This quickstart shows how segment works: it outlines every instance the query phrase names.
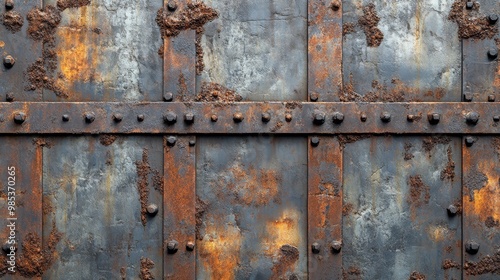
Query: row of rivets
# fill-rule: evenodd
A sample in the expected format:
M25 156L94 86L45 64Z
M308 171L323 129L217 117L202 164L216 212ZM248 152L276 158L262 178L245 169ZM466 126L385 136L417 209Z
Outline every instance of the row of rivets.
M178 251L179 247L179 242L175 240L172 240L167 242L167 252L170 254L174 254ZM195 243L190 241L186 243L186 250L189 251L193 251L195 247Z
M342 247L342 243L339 241L333 241L330 246L331 252L336 254L340 252ZM321 251L321 246L318 242L314 242L311 246L311 251L315 254L319 254Z

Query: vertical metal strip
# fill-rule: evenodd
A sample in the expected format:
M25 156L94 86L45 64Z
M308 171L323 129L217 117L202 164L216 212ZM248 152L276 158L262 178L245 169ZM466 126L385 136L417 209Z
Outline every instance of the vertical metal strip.
M308 164L308 260L309 279L341 279L342 275L342 254L341 250L342 240L342 168L343 161L341 147L336 137L309 137Z
M321 0L308 0L308 18L309 22L308 29L308 97L310 101L322 101L324 102L339 101L339 96L338 92L342 87L342 9L340 0L329 1Z
M164 153L164 226L163 234L164 236L164 279L195 279L195 231L196 223L195 216L196 212L195 205L196 200L195 189L196 178L195 165L195 136L189 136L173 137L164 137L165 148Z

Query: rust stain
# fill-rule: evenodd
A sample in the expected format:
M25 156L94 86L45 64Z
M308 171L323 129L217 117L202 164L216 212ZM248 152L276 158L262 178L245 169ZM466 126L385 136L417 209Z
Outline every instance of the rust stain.
M208 204L202 200L198 197L197 196L195 206L196 212L195 216L196 224L195 230L196 232L196 238L199 240L203 240L203 236L202 231L204 216L205 215L207 210L208 210Z
M203 82L200 93L196 96L194 101L201 102L214 102L229 103L241 101L242 97L233 90L227 88L221 85L214 83Z
M6 28L8 30L12 33L16 33L16 32L20 31L24 23L24 20L22 16L16 11L8 11L3 14L3 18L1 20L2 23Z
M342 210L342 215L344 216L349 216L353 209L353 205L350 203L346 203L345 205L344 203Z
M422 149L427 152L429 157L433 156L432 155L431 151L432 152L436 145L445 145L450 143L451 141L450 137L444 136L430 136L432 137L427 137L423 138L422 143Z
M346 144L352 143L365 139L372 137L372 135L368 134L359 134L355 135L340 135L339 134L338 139L341 149L344 149Z
M427 232L430 239L437 243L443 241L448 239L446 238L450 235L450 231L448 228L441 225L429 225L427 229Z
M374 3L371 3L363 7L363 11L364 15L358 19L358 23L363 29L366 36L366 40L369 47L377 47L381 44L384 37L383 33L381 31L377 26L380 20L377 14Z
M445 259L442 264L442 269L446 270L454 268L456 269L460 269L461 267L462 266L458 263L450 259Z
M488 274L493 274L500 275L500 251L491 256L487 255L481 258L479 262L466 261L464 265L464 270L467 275L472 275L474 276Z
M139 275L141 280L150 280L155 279L150 270L154 268L155 263L150 259L149 258L141 257L140 263L141 261L140 268L140 275ZM122 272L123 268L122 267L121 273Z
M498 59L497 62L497 71L494 80L493 85L497 90L497 92L500 91L500 59ZM497 48L500 49L500 38L496 38L495 41Z
M430 187L424 183L420 174L415 176L410 176L407 181L409 187L409 191L407 201L410 206L411 213L412 219L416 217L417 208L429 203L430 199Z
M60 10L64 10L68 8L76 8L85 6L89 5L91 1L89 0L58 0L57 2L57 6Z
M34 138L32 142L33 142L33 145L35 145L39 147L44 147L49 148L49 149L53 147L53 143L50 142L43 138Z
M347 279L345 280L354 279L362 279L362 276L363 274L361 269L355 266L351 266L346 270L342 269L342 279Z
M413 147L414 146L410 143L405 143L404 146L404 157L403 157L405 161L406 161L410 160L414 158L414 156L411 152L411 150Z
M296 209L289 209L283 213L279 219L272 221L268 221L266 224L266 230L267 234L263 240L263 248L267 255L274 256L280 250L281 246L286 244L296 246L300 243L301 238L299 235L298 218L299 216Z
M141 208L141 221L144 227L146 226L147 220L147 208L149 196L149 176L152 175L152 179L153 183L155 189L163 193L163 181L158 170L152 169L149 163L148 149L143 149L142 157L142 161L136 161L136 167L138 179L137 182L137 186Z
M100 143L105 146L109 146L114 143L117 138L117 135L107 134L102 134L101 136L100 134L99 141Z
M272 268L272 275L270 279L282 279L286 276L288 276L287 279L297 279L296 275L292 273L294 269L299 258L299 250L294 246L288 244L284 244L286 245L281 246L279 251L279 255L277 261Z
M120 270L120 276L122 280L125 280L127 275L126 272L126 267L121 267Z
M446 166L445 167L441 172L440 177L441 180L447 180L454 181L455 175L455 163L452 158L452 154L451 147L448 147L447 152L448 161Z
M410 276L409 279L410 280L425 280L427 279L425 275L419 272L415 271L413 271Z
M344 23L342 29L342 35L345 36L349 34L357 32L356 31L356 23L350 22L346 23Z
M241 166L236 166L230 170L233 181L226 186L233 194L237 203L257 207L266 205L272 201L279 203L280 196L279 195L279 187L281 184L281 178L278 173L274 170L248 168L242 168Z
M486 199L484 202L490 201L488 197L485 197L485 192L480 193L484 186L486 186L488 182L488 177L483 173L476 170L471 170L464 178L464 183L465 192L468 193L470 202L474 201ZM490 192L487 189L486 192ZM489 193L486 195L490 195Z
M450 12L447 19L456 22L458 26L458 34L459 38L466 39L491 39L498 33L498 29L497 25L491 25L486 17L478 12L479 8L479 4L475 2L473 9L469 11L466 8L466 2L462 0L456 0L452 5Z

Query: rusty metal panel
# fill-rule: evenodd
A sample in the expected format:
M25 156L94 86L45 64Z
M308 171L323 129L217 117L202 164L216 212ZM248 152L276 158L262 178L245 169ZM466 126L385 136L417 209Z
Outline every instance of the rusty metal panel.
M463 234L464 252L463 259L464 279L498 279L500 272L500 253L499 249L500 239L500 188L498 183L498 179L500 172L500 138L496 137L479 137L472 146L463 144L463 219L464 227Z
M58 258L44 275L44 279L144 279L161 278L163 274L162 230L163 150L163 142L161 137L118 137L110 135L80 137L55 137L48 140L50 144L43 151L43 194L44 198L43 225L43 234L47 239L55 228L60 235L61 241L52 245L57 252Z
M342 153L340 145L336 137L321 137L313 136L309 137L308 160L308 265L309 279L342 279L342 273L342 170L343 166L342 159Z
M1 67L0 76L0 101L35 101L43 99L41 90L31 89L31 84L25 78L24 74L32 63L42 55L42 44L29 36L27 15L33 9L41 7L43 1L37 0L26 0L24 1L12 1L12 5L6 5L3 0L0 6L0 52L2 61L0 67ZM3 60L10 55L14 60L14 64L5 64Z
M78 1L46 0L44 4L45 13L34 25L47 21L51 23L50 27L42 32L44 39L44 64L36 71L35 75L47 76L47 80L38 85L44 89L44 101L89 101L93 100L112 101L162 101L163 61L158 51L162 43L160 32L155 20L158 11L163 5L162 1L131 0L117 1L108 0L100 1ZM39 73L44 70L44 75Z
M195 206L196 198L195 188L196 188L195 152L196 138L193 136L169 136L164 138L164 180L165 184L164 193L164 224L163 232L165 248L164 249L164 279L195 279L195 245L196 210Z
M339 92L342 88L342 7L340 0L329 1L323 0L309 0L308 5L308 88L310 101L339 101Z
M242 96L244 100L306 100L307 92L307 0L244 0L240 1L224 0L213 1L207 0L202 1L217 11L219 15L215 20L205 25L205 31L201 39L201 47L204 56L196 59L202 59L204 66L197 87L201 88L205 86L212 87L219 85L235 91Z
M51 266L54 255L54 251L48 248L46 239L42 240L42 148L45 140L31 137L21 136L19 137L3 137L0 146L0 168L1 176L0 209L1 225L0 239L3 248L8 240L15 240L15 244L9 243L7 252L3 249L0 260L0 275L7 279L22 279L29 278L40 279L41 274ZM9 269L12 265L6 262L15 260L14 268L15 275ZM18 249L13 252L11 246Z
M198 279L304 279L307 274L307 149L306 138L250 136L245 138L233 137L204 137L199 139L196 169L197 174L196 191L196 211L197 261L196 275Z
M345 146L343 176L344 180L343 229L343 266L344 279L461 279L461 237L462 231L460 214L461 206L461 143L458 137L435 136L433 137L378 137L366 139L359 137L340 137L341 144Z
M490 20L490 16L500 15L500 3L497 1L479 1L470 9L466 9L463 2L459 7L462 9L457 9L457 13L462 16L457 19L462 23L459 35L463 40L463 90L464 94L463 98L465 101L490 102L495 101L500 91L500 66L498 56L498 52L500 48L500 22Z
M454 0L403 1L363 0L343 1L343 79L344 85L340 100L345 101L448 101L460 101L459 93L461 89L461 43L456 35L458 30L457 24L448 18Z

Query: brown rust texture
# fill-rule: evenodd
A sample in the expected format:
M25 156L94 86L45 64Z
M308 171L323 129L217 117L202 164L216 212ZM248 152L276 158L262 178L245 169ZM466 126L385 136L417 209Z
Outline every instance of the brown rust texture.
M371 3L363 7L363 11L364 15L358 19L358 23L363 29L366 36L366 40L369 47L377 47L381 44L384 37L383 33L381 31L377 26L380 20L377 14L374 3Z
M411 152L411 150L413 147L414 146L410 143L405 143L404 146L404 152L403 157L405 161L406 161L410 160L414 158L414 156Z
M143 149L142 157L142 161L136 161L136 167L138 179L137 182L137 186L141 208L141 223L145 226L147 222L147 209L149 197L149 178L152 174L153 187L157 190L161 192L163 191L163 180L161 179L160 172L152 168L149 163L148 149Z
M204 215L208 209L208 204L204 201L197 197L195 207L196 211L195 215L196 225L196 238L199 240L203 240L203 236L202 231Z
M433 136L429 137L424 137L422 141L422 149L426 152L427 152L429 157L433 156L432 155L431 151L432 152L436 145L443 145L448 144L452 141L449 137L445 136Z
M446 180L453 181L455 177L455 163L452 158L452 151L450 146L447 150L447 153L448 161L445 167L441 172L440 177L441 180Z
M230 169L233 180L227 184L227 189L234 195L235 203L240 204L257 207L266 205L273 201L279 203L280 201L280 194L281 176L274 170L249 168L245 168L240 166L237 166Z
M353 210L353 205L351 203L347 203L343 205L342 211L342 215L345 216L349 216Z
M352 143L365 139L372 137L374 135L366 134L358 134L354 135L340 135L338 136L338 140L342 149L344 149L346 144Z
M496 91L500 90L500 59L497 59L497 63L496 74L494 79L493 86L498 90ZM499 49L500 51L500 38L496 38L495 41L498 50Z
M49 141L44 138L34 138L32 142L34 146L35 145L39 147L53 148L53 143Z
M203 82L201 88L201 92L196 96L194 101L201 102L214 102L229 103L241 101L242 97L233 90L227 88L217 83L213 83Z
M445 259L442 264L442 269L446 270L451 269L460 269L461 267L462 266L458 263L450 259Z
M150 270L154 268L155 263L150 259L149 258L141 257L140 270L140 274L139 276L141 280L150 280L155 279Z
M342 279L349 280L353 279L351 280L357 279L355 280L362 279L363 274L361 269L357 267L353 266L350 266L350 267L346 269L342 268Z
M479 171L475 170L471 170L464 178L464 182L463 182L465 190L469 194L469 198L471 202L475 200L475 193L478 192L486 186L488 182L488 177L483 173Z
M408 187L409 185L409 190L408 194L407 201L410 206L411 213L412 217L416 217L417 208L418 208L429 203L431 195L430 194L430 187L424 183L420 174L415 176L410 176L407 181Z
M427 279L425 275L419 272L415 271L413 271L410 275L409 280L425 280Z
M58 0L57 3L57 7L62 11L68 8L76 8L85 6L89 5L91 1L89 0Z
M103 134L99 136L99 141L102 145L107 146L109 146L114 143L117 138L117 135L109 134Z
M1 18L2 23L6 28L8 30L13 33L20 31L24 23L24 20L20 13L16 11L9 11L4 13L2 19Z
M456 22L458 26L458 36L463 39L492 39L498 32L498 26L489 24L489 22L486 16L479 13L479 5L476 1L472 10L467 10L465 4L466 6L466 1L460 0L456 0L452 5L450 12L447 19Z
M282 277L287 274L287 271L293 271L293 267L297 264L296 263L299 259L299 251L296 247L291 245L285 244L280 249L278 260L272 268L273 273L270 279L282 279ZM289 279L293 279L294 275L288 275Z
M477 262L466 261L464 265L464 270L466 275L472 275L474 276L488 274L493 274L500 275L500 252L496 252L493 256L487 255L483 257Z
M355 31L356 24L352 22L348 22L343 24L342 32L343 36L347 35L348 34L354 33Z
M499 227L500 226L500 222L491 216L488 216L485 221L485 226L489 228Z

